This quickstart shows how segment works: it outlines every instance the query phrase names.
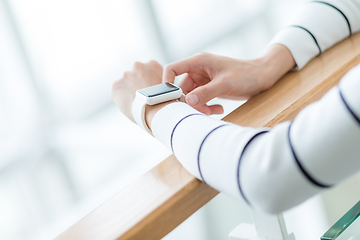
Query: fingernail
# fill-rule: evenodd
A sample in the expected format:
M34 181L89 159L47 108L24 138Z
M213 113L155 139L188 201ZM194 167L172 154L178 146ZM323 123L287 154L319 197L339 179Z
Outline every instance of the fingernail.
M189 105L194 106L199 103L199 100L196 94L192 94L186 97L186 101Z

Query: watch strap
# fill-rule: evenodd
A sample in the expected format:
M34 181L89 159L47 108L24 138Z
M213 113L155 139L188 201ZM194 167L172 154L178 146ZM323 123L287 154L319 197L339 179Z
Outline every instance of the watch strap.
M145 115L146 102L141 98L136 95L132 105L132 112L134 119L138 126L140 126L140 127L151 135L153 136L151 129L148 126L146 122ZM185 102L185 96L182 92L182 94L179 99L181 102Z
M147 125L145 118L145 110L146 104L144 100L136 96L132 105L132 112L135 122L144 130L150 134L153 135L151 130L150 129Z

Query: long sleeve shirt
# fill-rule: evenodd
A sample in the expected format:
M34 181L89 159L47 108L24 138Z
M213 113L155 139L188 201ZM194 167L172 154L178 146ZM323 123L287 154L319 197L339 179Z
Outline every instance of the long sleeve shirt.
M286 122L279 124L272 129L243 127L211 118L200 113L184 103L172 103L161 109L154 117L152 127L154 136L172 151L176 157L187 170L196 177L216 189L238 199L243 199L253 208L270 213L278 213L297 205L319 192L340 182L360 170L360 64L345 75L338 86L334 87L320 100L303 109L293 122ZM286 28L276 35L271 44L282 44L290 50L297 64L297 68L301 69L310 60L343 39L360 30L360 0L332 0L330 1L316 1L305 3Z

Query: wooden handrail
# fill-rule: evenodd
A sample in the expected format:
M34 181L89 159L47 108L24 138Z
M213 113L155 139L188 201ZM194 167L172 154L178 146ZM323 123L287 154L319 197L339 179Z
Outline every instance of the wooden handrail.
M189 174L172 155L145 174L125 189L106 202L59 236L57 240L86 239L159 239L167 234L202 206L218 194L218 192ZM294 119L300 110L309 104L319 99L332 87L337 84L342 76L351 68L360 62L360 32L343 41L313 60L302 70L298 72L289 72L270 89L252 98L227 116L223 120L244 126L257 127L272 127L280 122Z

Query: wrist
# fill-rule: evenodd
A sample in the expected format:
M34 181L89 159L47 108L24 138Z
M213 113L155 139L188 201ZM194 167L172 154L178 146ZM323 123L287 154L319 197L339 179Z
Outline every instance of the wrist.
M175 100L173 100L169 101L154 105L146 105L145 112L145 117L146 123L151 130L152 128L152 121L156 113L164 107L166 107L165 106L178 101L177 99Z
M288 48L282 45L278 44L274 44L267 49L264 55L260 58L255 60L260 64L262 70L259 77L259 81L265 90L269 88L274 84L284 75L290 70L296 66L296 63L291 53Z

